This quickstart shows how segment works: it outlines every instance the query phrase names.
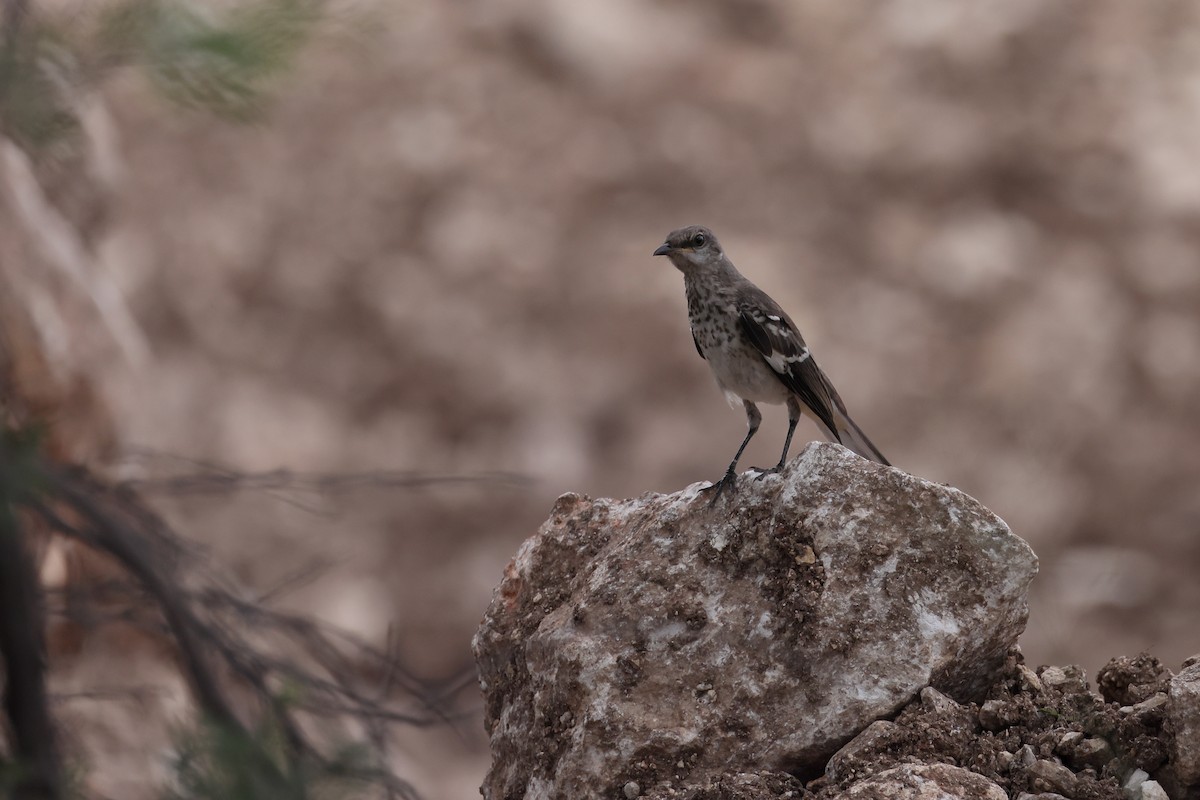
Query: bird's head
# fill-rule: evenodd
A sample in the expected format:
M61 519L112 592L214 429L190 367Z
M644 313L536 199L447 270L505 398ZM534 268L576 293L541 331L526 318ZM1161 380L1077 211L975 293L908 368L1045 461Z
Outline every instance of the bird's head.
M667 256L676 267L682 271L687 272L700 268L717 265L723 257L723 252L719 243L713 232L704 226L692 225L672 231L666 238L665 242L654 251L653 256Z

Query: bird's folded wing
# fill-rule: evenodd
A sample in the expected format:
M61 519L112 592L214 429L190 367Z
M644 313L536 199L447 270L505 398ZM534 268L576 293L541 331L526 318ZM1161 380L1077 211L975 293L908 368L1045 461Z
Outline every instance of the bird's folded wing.
M790 391L794 392L809 410L836 436L835 408L845 414L843 404L826 377L815 363L807 346L792 322L764 293L765 302L760 298L753 302L743 304L740 310L740 326L747 339Z

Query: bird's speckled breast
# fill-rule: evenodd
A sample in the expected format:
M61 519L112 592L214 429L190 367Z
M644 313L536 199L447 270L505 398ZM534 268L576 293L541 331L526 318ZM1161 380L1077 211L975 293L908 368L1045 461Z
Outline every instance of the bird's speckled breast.
M709 291L694 281L686 281L686 291L691 328L699 348L712 369L718 384L727 395L732 394L738 399L777 404L785 403L789 392L775 373L746 339L741 329L737 307L731 294L718 289ZM733 405L736 398L728 398Z

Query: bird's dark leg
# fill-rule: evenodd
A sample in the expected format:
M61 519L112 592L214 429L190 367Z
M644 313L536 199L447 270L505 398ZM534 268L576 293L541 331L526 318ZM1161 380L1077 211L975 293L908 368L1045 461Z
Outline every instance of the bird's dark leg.
M736 465L747 445L758 429L761 423L761 414L755 404L747 400L743 400L748 422L748 431L745 437L721 480L704 489L703 491L715 491L709 505L713 505L726 488L733 490L736 482Z
M755 479L760 480L767 475L780 472L785 466L793 435L801 416L801 406L794 396L789 395L787 402L789 425L781 457L777 465L769 469L753 468L761 473Z

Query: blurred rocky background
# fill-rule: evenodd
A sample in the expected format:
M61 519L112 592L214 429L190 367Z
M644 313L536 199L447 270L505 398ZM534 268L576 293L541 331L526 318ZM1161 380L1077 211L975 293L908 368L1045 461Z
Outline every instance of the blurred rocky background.
M485 475L479 483L361 487L333 495L284 491L149 494L166 518L261 590L320 563L320 578L294 587L280 602L395 647L430 681L452 680L471 669L469 642L506 563L563 491L626 497L717 478L744 432L744 415L727 407L689 339L680 274L650 254L671 227L710 224L738 266L790 310L862 427L900 469L962 488L1005 519L1042 558L1023 649L1030 663L1082 663L1091 674L1111 656L1151 649L1172 670L1200 645L1200 94L1200 6L1186 0L830 3L813 0L535 0L272 3L297 21L263 40L288 58L255 65L255 84L211 87L149 52L126 63L72 42L103 42L106 3L51 0L29 7L23 30L55 30L40 92L59 92L72 113L29 123L9 96L0 164L0 308L12 379L25 402L49 420L60 452L122 478L149 480L206 469ZM91 786L113 797L151 796L178 703L141 706L84 699L61 711L86 750ZM409 734L396 766L430 798L473 797L488 764L478 702L467 696L458 726ZM131 651L98 628L56 645L51 661L58 691L163 677L162 651ZM782 409L771 409L743 464L774 464L786 425ZM71 552L47 552L44 581L72 581ZM196 4L201 23L244 4Z

